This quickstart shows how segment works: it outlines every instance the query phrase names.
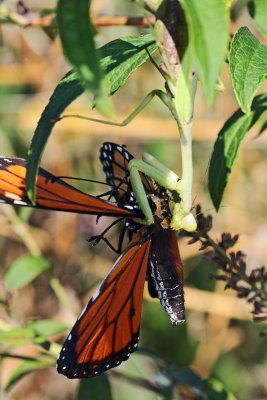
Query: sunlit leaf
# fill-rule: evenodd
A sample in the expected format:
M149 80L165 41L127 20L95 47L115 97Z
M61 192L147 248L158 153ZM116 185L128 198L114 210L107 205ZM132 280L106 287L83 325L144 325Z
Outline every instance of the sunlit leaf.
M223 383L215 379L207 379L202 382L201 389L205 394L207 399L218 400L237 400L237 398L229 391L227 389Z
M261 44L255 36L251 34L251 33L247 27L241 27L234 36L231 44L231 48L229 56L229 67L233 85L233 88L238 102L244 113L249 113L252 101L255 94L264 80L267 72L267 47Z
M31 323L27 325L27 329L28 328L32 330L38 335L46 337L46 338L65 331L68 327L64 324L60 322L53 320L48 320L45 319L37 321Z
M229 18L225 2L225 0L182 0L181 3L184 10L188 26L190 45L193 60L196 66L198 77L201 83L205 99L208 104L212 104L214 99L216 86L222 66L226 56L227 45L229 38Z
M239 148L243 140L250 129L267 109L267 94L257 96L253 101L250 114L246 115L239 109L227 120L219 134L214 146L209 169L209 192L216 210L218 210L221 203L223 194L237 156Z
M51 266L50 262L46 259L41 257L37 257L27 254L15 260L11 265L6 273L4 283L5 281L5 286L7 290L12 290L10 289L22 287L29 283L35 278L42 272L50 268Z
M28 339L33 339L35 335L35 333L32 329L28 328L14 328L9 330L0 332L0 344L8 344L11 346L20 346L24 344Z
M108 93L105 86L104 75L100 65L100 58L95 46L94 37L94 31L90 19L89 9L91 2L90 0L58 0L57 13L57 18L59 33L64 53L71 63L75 68L82 83L91 93L95 95L96 102L100 110L107 116L112 116L112 106L108 97Z

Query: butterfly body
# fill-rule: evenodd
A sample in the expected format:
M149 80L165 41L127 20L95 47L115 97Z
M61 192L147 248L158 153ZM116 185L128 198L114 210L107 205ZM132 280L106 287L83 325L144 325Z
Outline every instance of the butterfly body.
M149 291L152 297L157 297L167 312L173 325L178 325L184 321L183 275L181 261L175 231L170 228L172 195L144 174L139 173L153 214L154 223L150 225L143 224L144 216L133 193L128 165L133 157L124 147L111 143L103 143L100 152L100 156L107 182L111 189L108 201L83 193L41 168L37 177L37 188L36 205L41 208L80 212L98 215L125 217L125 228L128 232L128 244L81 313L63 346L58 358L57 371L70 378L87 378L96 376L128 359L131 353L137 350L144 284L147 279ZM25 180L26 170L26 161L20 159L0 157L0 201L16 205L25 205L32 206L27 196ZM113 196L115 203L110 200Z

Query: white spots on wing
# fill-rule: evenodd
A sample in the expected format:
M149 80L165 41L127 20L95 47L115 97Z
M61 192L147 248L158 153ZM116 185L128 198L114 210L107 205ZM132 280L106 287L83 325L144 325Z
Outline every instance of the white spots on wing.
M109 368L111 366L108 364L107 363L106 368Z
M119 365L120 363L120 361L117 361L116 365Z
M122 152L122 147L121 146L117 146L117 150L120 152Z
M111 155L109 155L108 158L110 161L113 161L113 159Z
M129 353L125 356L129 357L130 355L130 353Z
M0 203L5 203L5 200L1 199L0 198Z
M67 356L64 356L60 359L64 360L66 357Z
M123 206L128 209L132 210L135 208L131 205L127 205L129 204Z
M70 341L72 338L72 334L69 334L68 339L66 340Z
M66 366L65 366L61 368L63 369L61 370L66 370Z
M4 158L4 161L8 163L12 163L12 160L8 159L9 158Z
M58 369L58 363L56 363L56 369Z
M104 150L103 153L102 153L105 158L107 158L107 154Z
M98 371L95 371L94 374L97 375L98 373Z
M134 347L137 348L138 344L136 343L135 342Z
M64 346L62 349L62 352L66 350L66 348Z
M111 144L107 144L109 145L107 146L110 152L112 149L112 148Z
M23 205L21 206L26 205L27 205L27 203L23 201L19 200L14 200L13 203L15 205Z
M75 373L74 376L75 377L79 374Z
M125 152L124 156L128 161L129 159L129 154Z

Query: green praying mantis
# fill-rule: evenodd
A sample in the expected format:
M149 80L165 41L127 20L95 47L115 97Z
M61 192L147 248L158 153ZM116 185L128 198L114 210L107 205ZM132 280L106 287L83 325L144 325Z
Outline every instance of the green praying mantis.
M191 211L192 207L192 188L193 176L192 153L192 121L190 123L180 127L179 131L181 136L181 147L183 174L180 180L176 173L171 170L150 154L145 152L142 160L132 159L128 165L129 172L134 195L143 213L146 218L143 223L149 225L154 222L153 216L142 181L139 174L140 171L151 178L162 187L170 191L175 202L170 205L172 216L170 227L175 230L183 229L191 232L196 230L197 225L194 217ZM146 96L144 100L139 105L124 121L120 123L92 118L79 115L65 115L60 118L74 117L104 124L123 127L130 123L137 114L151 101L154 96L158 96L163 102L172 112L176 117L177 114L173 104L173 98L171 94L158 90L154 90Z

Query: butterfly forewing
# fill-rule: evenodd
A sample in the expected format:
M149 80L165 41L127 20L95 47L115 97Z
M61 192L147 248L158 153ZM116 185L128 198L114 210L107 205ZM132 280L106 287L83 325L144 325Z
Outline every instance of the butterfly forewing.
M127 250L120 256L81 314L67 339L60 353L57 366L58 371L70 378L84 378L93 377L109 369L118 365L129 357L137 348L144 285L147 267L150 244L150 237L129 246Z
M105 215L125 217L129 218L138 216L135 212L119 206L108 201L102 200L84 193L51 174L40 167L37 178L36 199L36 207L67 211L100 215ZM0 157L0 201L11 204L17 205L32 206L32 204L27 196L25 179L26 175L26 160L15 158L10 158Z
M128 162L134 158L124 147L126 146L120 146L116 144L107 142L102 144L100 151L100 158L106 178L107 183L113 188L114 186L118 188L114 192L114 197L119 204L122 203L133 205L134 208L140 208L137 204L132 191L132 187L130 181L130 176L128 168ZM141 178L144 186L147 193L152 193L153 189L153 184L150 178L142 173L140 173Z

